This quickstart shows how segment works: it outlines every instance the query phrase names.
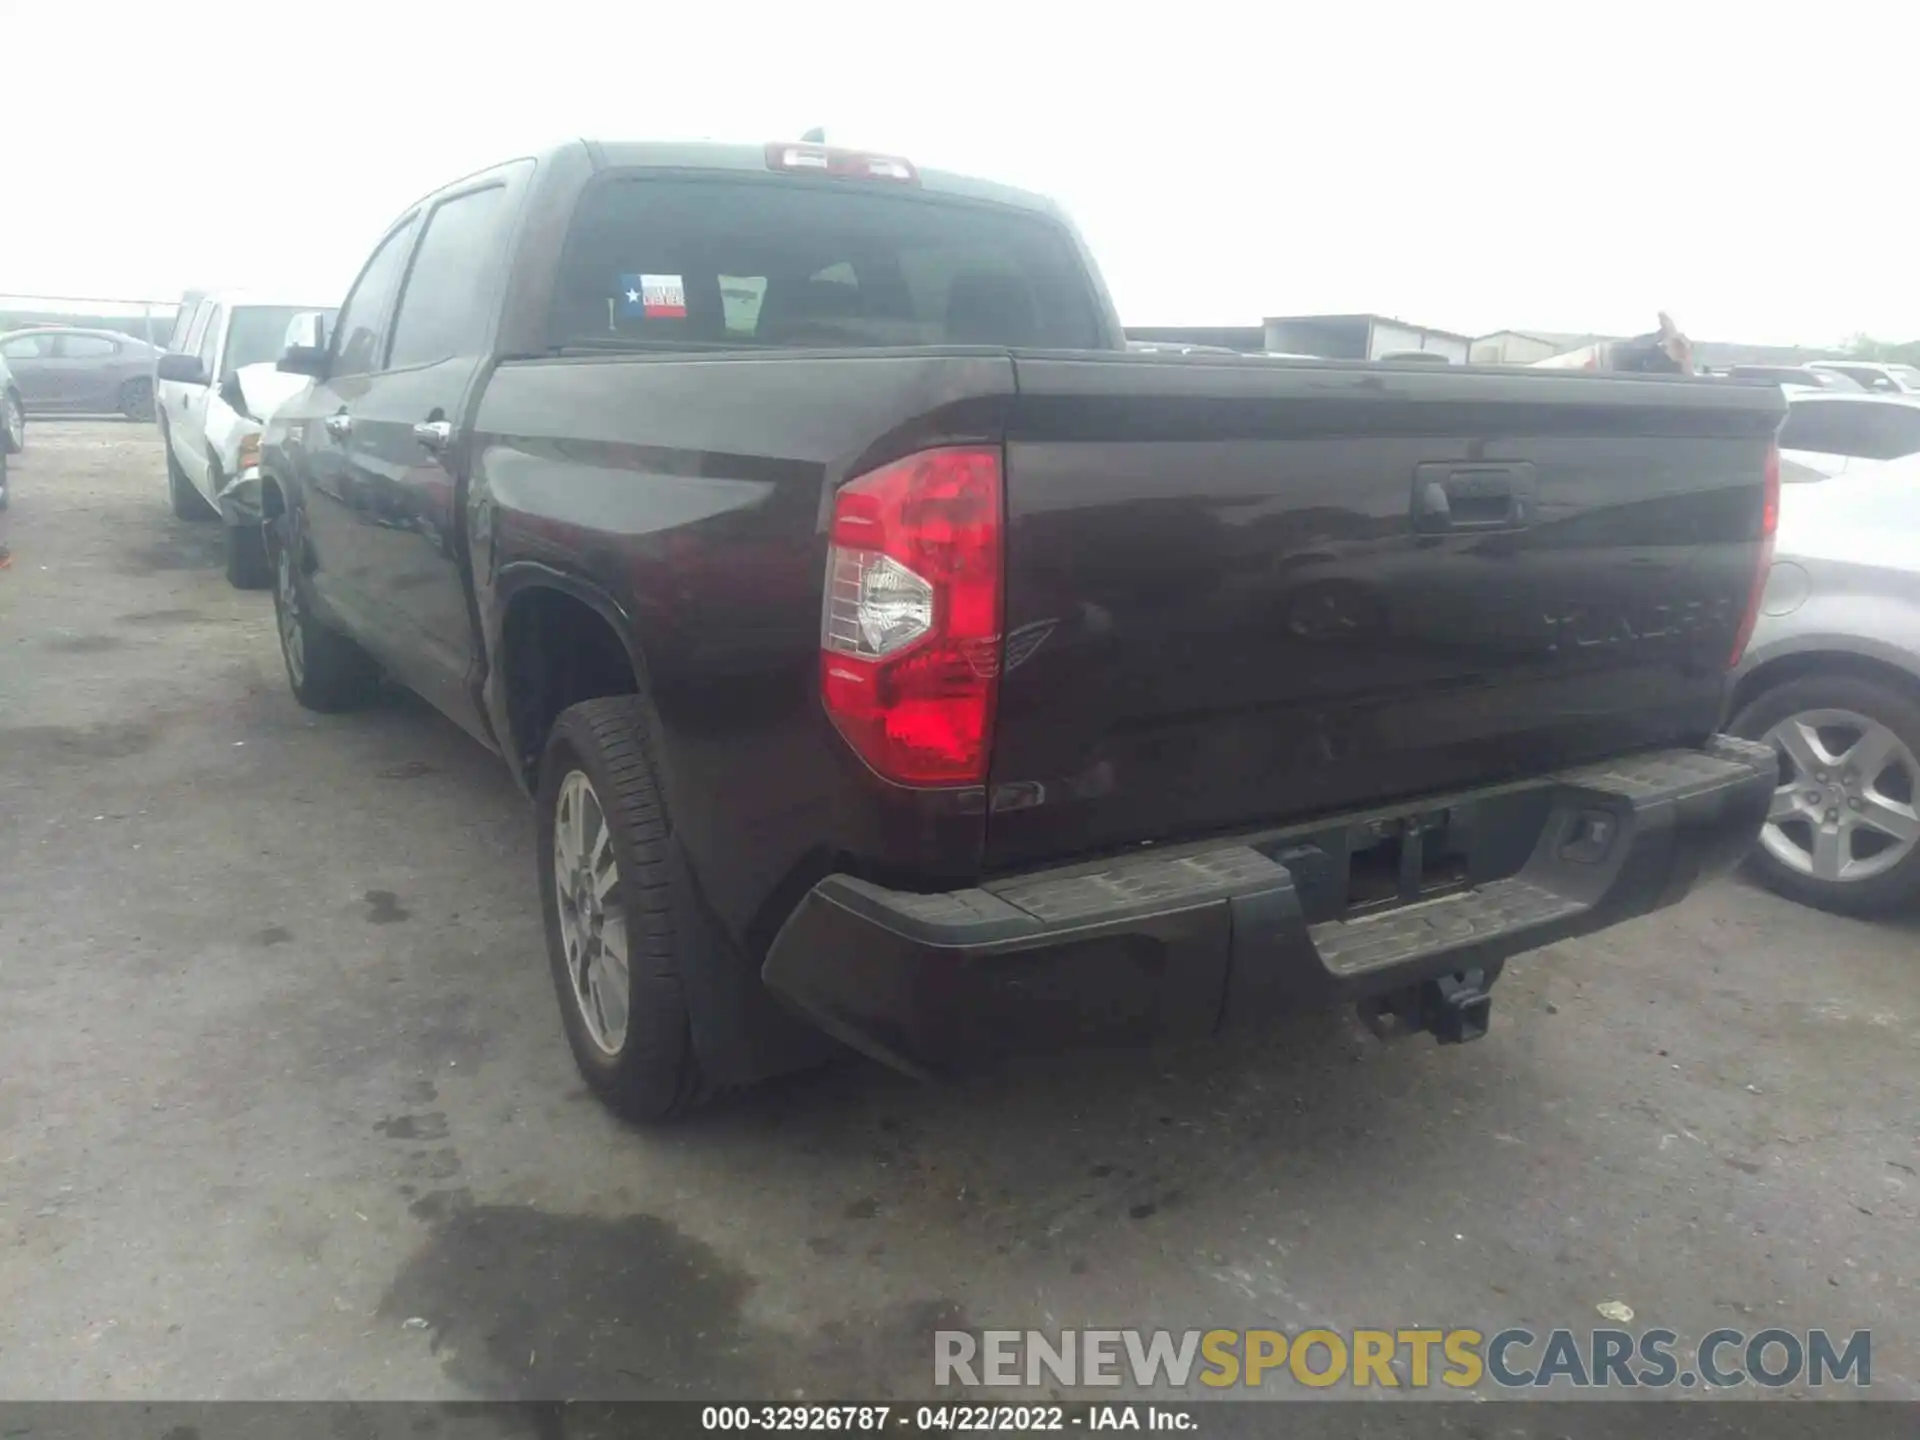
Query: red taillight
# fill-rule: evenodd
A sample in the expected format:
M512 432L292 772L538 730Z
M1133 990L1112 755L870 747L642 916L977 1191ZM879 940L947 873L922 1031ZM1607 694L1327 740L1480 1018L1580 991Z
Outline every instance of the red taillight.
M1002 491L1000 455L994 449L952 448L922 451L848 483L834 497L821 638L821 686L825 708L839 730L873 769L887 780L916 787L984 783L997 685L1002 601Z
M1742 617L1728 663L1731 668L1739 664L1751 639L1759 615L1764 593L1770 574L1780 510L1780 458L1777 444L1769 444L1764 466L1764 487L1759 542L1746 608Z

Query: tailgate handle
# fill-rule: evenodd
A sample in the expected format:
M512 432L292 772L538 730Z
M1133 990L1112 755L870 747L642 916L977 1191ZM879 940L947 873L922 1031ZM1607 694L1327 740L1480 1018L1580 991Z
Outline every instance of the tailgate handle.
M1438 462L1417 465L1413 481L1411 511L1417 532L1437 534L1523 529L1532 523L1535 506L1535 473L1532 463L1460 463Z

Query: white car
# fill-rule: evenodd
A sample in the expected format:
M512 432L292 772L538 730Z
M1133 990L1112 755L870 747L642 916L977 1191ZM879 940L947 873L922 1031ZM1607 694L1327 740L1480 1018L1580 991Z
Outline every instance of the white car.
M1809 362L1808 368L1842 375L1874 393L1920 393L1920 368L1900 363L1846 360Z
M226 527L226 568L229 581L239 588L265 588L271 581L259 524L258 471L260 433L276 407L310 383L306 378L282 373L276 367L290 329L304 316L333 314L322 307L285 304L230 292L203 294L175 327L178 344L157 362L155 413L164 444L170 496L175 515L183 519L222 518Z
M1779 434L1783 482L1829 479L1865 462L1893 460L1920 453L1920 394L1862 394L1782 387L1790 408Z

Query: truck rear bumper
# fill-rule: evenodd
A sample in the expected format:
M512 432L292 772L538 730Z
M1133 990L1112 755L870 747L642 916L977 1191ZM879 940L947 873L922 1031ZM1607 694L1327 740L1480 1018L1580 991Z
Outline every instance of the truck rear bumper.
M1140 851L1121 858L1028 874L942 895L894 891L842 874L819 881L776 936L762 971L765 983L836 1037L901 1069L924 1074L988 1053L1099 1042L1194 1039L1292 1004L1405 996L1422 987L1448 995L1492 977L1506 957L1662 908L1738 862L1758 834L1777 779L1772 749L1722 735L1703 748L1640 754L1520 782L1236 839ZM1455 889L1358 914L1348 905L1361 844L1388 832L1414 834L1430 823L1457 835L1467 875ZM1417 841L1403 892L1421 895Z

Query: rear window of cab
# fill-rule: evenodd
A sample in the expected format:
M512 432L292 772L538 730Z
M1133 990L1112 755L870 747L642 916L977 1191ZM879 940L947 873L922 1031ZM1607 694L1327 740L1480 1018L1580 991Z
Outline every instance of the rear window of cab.
M1087 349L1099 346L1099 324L1090 280L1067 231L1049 218L1010 207L896 192L862 191L846 183L616 176L592 186L580 202L562 258L550 334L554 348L809 348L955 345Z

